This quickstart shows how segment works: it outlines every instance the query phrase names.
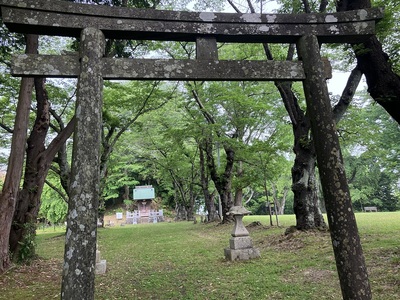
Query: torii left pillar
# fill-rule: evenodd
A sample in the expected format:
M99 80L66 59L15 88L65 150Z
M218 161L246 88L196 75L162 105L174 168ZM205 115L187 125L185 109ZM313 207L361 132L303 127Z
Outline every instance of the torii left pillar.
M105 39L103 34L100 30L93 28L84 28L81 33L80 52L80 74L78 80L76 111L76 128L75 126L70 187L70 197L68 210L63 271L62 280L61 299L82 299L89 300L94 299L94 287L96 256L97 225L100 175L99 166L102 114L102 90L103 86L102 67L102 59L105 47Z

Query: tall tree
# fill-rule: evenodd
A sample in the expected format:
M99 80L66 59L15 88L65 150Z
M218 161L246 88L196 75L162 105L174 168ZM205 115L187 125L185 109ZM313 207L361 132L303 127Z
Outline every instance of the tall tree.
M32 122L34 127L30 130L31 134L27 141L25 169L22 189L19 191L16 206L13 223L10 234L10 250L14 258L19 259L23 257L26 258L34 254L34 243L30 240L25 240L25 235L31 239L34 237L35 223L40 204L40 198L47 172L55 155L57 148L61 148L64 142L71 134L73 130L73 122L68 126L67 131L61 132L64 127L57 131L57 135L52 140L47 150L45 144L50 143L47 134L49 127L56 128L50 124L50 114L55 115L58 122L62 121L60 116L57 116L55 111L51 108L43 78L37 78L34 83L37 103L36 108L30 109L36 112L36 119ZM3 117L0 126L12 134L13 130L12 125L8 125L6 115ZM40 51L48 51L44 45L52 38L41 37L40 40L42 45ZM57 95L57 98L63 98L67 93L59 93L60 90L55 87L50 90L58 92L52 94L52 96ZM62 46L61 46L49 51L58 51ZM2 46L2 52L9 53L4 50L5 46ZM55 103L56 107L61 107L60 103ZM22 255L18 252L24 247ZM11 85L7 84L8 88L3 90L10 89ZM69 110L64 107L63 111L65 112ZM8 105L11 110L13 115L12 106ZM6 39L6 34L2 38ZM13 39L10 44L14 44ZM66 90L64 86L62 91Z
M50 123L50 105L47 92L45 88L45 78L35 78L34 82L37 102L36 117L34 125L27 142L25 169L22 189L19 192L14 216L10 234L10 249L15 259L20 260L26 259L33 256L35 252L31 239L35 234L36 228L36 222L40 206L40 200L46 177L52 162L59 149L73 133L75 121L74 119L54 138L47 148L45 146L46 139Z
M199 149L199 153L200 175L200 182L204 197L205 207L207 214L207 221L210 222L216 221L220 219L216 207L215 197L215 193L210 191L210 187L209 171L207 168L204 145L203 141L198 141Z
M326 226L321 212L315 175L316 159L315 149L310 132L310 121L302 106L302 102L296 89L296 85L291 82L287 82L277 81L275 84L280 94L291 121L294 139L294 143L293 150L295 154L295 158L292 170L292 191L294 195L294 211L296 215L296 227L301 230L305 230L320 227ZM337 105L333 108L335 121L339 122L350 103L361 78L361 73L356 67L349 77L347 84ZM282 7L281 12L292 13L297 13L301 12L310 13L316 9L320 12L325 12L328 3L322 0L319 6L310 4L308 0L304 1L292 2L289 3L282 1ZM265 55L268 60L273 60L276 56L285 57L282 51L275 53L276 47L264 44ZM294 45L290 45L287 50L286 59L291 61L295 54ZM247 1L244 5L252 13L256 13L256 7L251 1ZM233 1L227 0L237 12L241 12L238 7Z
M11 149L8 166L8 170L0 197L0 274L4 272L10 265L9 248L9 239L11 226L21 179L24 157L30 108L32 93L34 82L33 78L22 78L21 83L15 121L14 131L12 140ZM26 35L26 53L37 54L38 44L38 35Z
M295 154L294 164L292 168L292 191L294 195L294 211L296 215L296 227L300 230L304 230L326 226L319 206L315 181L315 168L316 164L315 151L310 134L310 123L308 117L302 108L292 82L287 82L277 81L275 84L280 94L291 121L293 131L294 141L293 150ZM265 55L268 60L274 60L274 54L269 44L264 44ZM294 45L290 45L287 51L286 60L292 60L295 53ZM251 1L247 1L248 8L251 13L256 13L255 6ZM290 7L291 12L298 12L302 7ZM240 12L239 8L234 5L233 1L228 1L237 12Z
M66 141L72 134L74 127L74 120L73 117L69 125L56 131L57 133L46 148L46 145L49 141L48 132L51 126L54 130L56 126L51 124L50 115L55 116L59 123L61 119L52 108L46 87L45 78L35 78L34 83L36 98L36 116L27 142L25 168L22 188L19 192L14 216L10 234L10 250L16 260L23 260L33 256L35 251L32 239L35 234L35 225L40 205L40 199L47 173L56 154L64 145ZM61 88L51 87L52 95L59 100L69 99L66 87ZM56 107L61 105L61 103L57 103L56 99L51 99ZM61 110L68 111L68 101ZM41 41L47 42L48 38L42 38Z

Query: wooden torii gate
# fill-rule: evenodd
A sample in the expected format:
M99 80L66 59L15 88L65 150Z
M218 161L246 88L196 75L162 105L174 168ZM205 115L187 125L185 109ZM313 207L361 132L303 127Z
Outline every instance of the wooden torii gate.
M326 80L329 76L329 64L321 60L319 48L320 43L359 43L374 34L376 21L384 16L381 9L366 9L338 13L318 14L252 14L166 11L98 6L51 0L0 0L3 21L11 31L30 34L80 37L80 53L76 55L21 55L13 57L12 72L13 76L78 77L76 114L70 194L63 272L62 299L93 299L99 178L99 158L103 79L168 80L279 80L302 81L317 154L317 160L324 193L333 247L344 299L370 299L371 295L368 278L346 179L335 125L332 116ZM196 60L127 59L104 58L105 38L148 40L191 41L196 43ZM218 60L217 42L248 43L293 43L297 45L299 61L238 61ZM352 272L354 265L359 271Z

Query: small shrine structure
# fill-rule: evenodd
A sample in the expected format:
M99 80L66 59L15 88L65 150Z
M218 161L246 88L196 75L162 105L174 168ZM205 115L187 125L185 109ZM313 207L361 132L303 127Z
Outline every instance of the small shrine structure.
M154 206L153 201L155 197L155 192L154 188L150 185L146 186L136 186L133 192L133 198L136 203L137 209L132 212L127 210L126 215L126 224L151 223L156 223L164 220L163 214L163 210L155 210Z
M155 197L155 192L154 188L150 185L145 185L147 186L136 186L134 190L133 191L133 197L134 201L136 201L140 220L141 222L146 221L148 221L149 216L150 218L151 205ZM142 220L145 219L147 220Z

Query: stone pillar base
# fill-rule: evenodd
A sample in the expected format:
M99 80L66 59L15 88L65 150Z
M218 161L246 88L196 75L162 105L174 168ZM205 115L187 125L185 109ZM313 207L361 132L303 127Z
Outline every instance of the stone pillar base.
M230 240L230 249L238 250L239 249L244 249L253 248L252 239L251 240L250 236L244 236L242 237L232 237Z
M252 239L248 236L244 236L242 237L232 237L230 240L230 248L226 248L224 251L226 259L231 261L240 260L247 260L260 257L260 252L257 248L253 248Z
M96 263L95 272L96 275L105 274L106 272L106 260L101 260L100 262Z
M226 248L224 252L225 252L225 257L226 259L231 261L240 260L247 260L257 258L261 257L260 256L260 252L259 250L255 248L239 249L234 249Z
M96 250L96 262L95 273L96 275L101 274L105 274L106 270L106 260L101 260L100 251L98 250Z

